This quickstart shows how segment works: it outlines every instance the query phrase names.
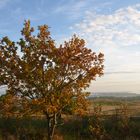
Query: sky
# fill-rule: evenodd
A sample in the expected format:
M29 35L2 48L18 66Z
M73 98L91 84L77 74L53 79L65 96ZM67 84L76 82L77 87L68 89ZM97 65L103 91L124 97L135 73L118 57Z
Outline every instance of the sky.
M11 40L17 41L21 36L20 32L23 26L24 20L30 19L31 25L37 29L37 26L40 25L47 24L50 28L51 33L53 38L58 44L63 43L64 40L69 40L73 34L77 34L81 38L85 39L86 43L86 46L96 52L101 52L105 54L104 71L104 76L101 77L92 82L90 86L87 90L93 92L125 92L140 93L140 0L68 0L23 0L0 0L0 39L4 36L8 36Z

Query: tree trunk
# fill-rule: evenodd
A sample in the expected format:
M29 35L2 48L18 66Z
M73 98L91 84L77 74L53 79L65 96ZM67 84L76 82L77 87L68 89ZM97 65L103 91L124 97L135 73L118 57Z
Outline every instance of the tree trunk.
M51 134L51 138L53 139L54 134L57 121L56 123L56 115L55 113L52 119Z
M57 120L56 116L57 117L55 113L53 116L54 117L48 117L50 116L46 115L47 119L47 132L48 130L47 135L47 140L53 140L53 138L55 130L56 124L56 118Z
M47 116L47 140L52 140L51 137L51 133L50 122L50 120L51 122L50 117Z

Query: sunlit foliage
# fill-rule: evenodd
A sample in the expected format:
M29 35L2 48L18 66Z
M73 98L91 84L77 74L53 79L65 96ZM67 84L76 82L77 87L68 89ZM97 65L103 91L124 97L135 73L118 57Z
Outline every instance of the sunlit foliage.
M61 45L57 47L54 41L51 37L47 25L39 26L38 29L39 31L37 35L34 35L34 28L30 27L30 21L25 21L24 26L21 32L23 37L16 43L12 41L7 37L2 38L0 41L0 85L7 85L8 89L7 94L1 103L2 109L2 113L8 116L18 116L18 117L40 113L45 115L48 120L48 132L53 136L54 129L57 124L57 118L67 107L70 108L73 113L83 114L87 111L88 103L86 99L88 94L82 91L87 88L92 80L95 80L96 76L101 76L103 73L103 60L104 55L101 53L97 54L89 49L85 47L85 42L83 39L79 39L75 34L69 41L66 41ZM18 53L19 49L21 49L21 54Z

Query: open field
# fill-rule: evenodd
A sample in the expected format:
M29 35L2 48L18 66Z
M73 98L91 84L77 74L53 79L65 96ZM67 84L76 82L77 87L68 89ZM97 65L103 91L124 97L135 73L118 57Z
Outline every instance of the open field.
M125 105L127 106L128 114L129 112L130 116L134 117L132 116L140 116L140 98L131 97L129 98L120 98L106 97L103 97L99 98L94 98L90 99L91 104L90 108L90 112L92 113L94 106L101 106L102 114L106 115L110 115L116 112L114 111L119 108L121 105Z
M56 129L56 132L54 140L139 140L140 138L140 100L136 98L101 98L94 98L90 99L91 104L90 107L90 113L86 116L83 117L70 115L62 115L62 117L63 125L60 124L59 128ZM0 140L48 140L46 139L47 133L46 135L47 129L47 122L44 118L40 119L26 118L19 119L11 118L1 118L0 121ZM100 108L95 108L98 107Z

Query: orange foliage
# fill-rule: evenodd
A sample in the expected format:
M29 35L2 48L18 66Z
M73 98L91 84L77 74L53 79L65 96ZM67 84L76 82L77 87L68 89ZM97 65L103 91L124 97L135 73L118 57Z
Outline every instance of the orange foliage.
M47 25L39 26L38 29L39 31L37 35L33 35L34 28L30 27L30 21L25 21L24 27L21 32L23 37L16 43L12 41L7 37L4 37L0 42L0 85L7 85L8 89L8 98L16 97L16 101L20 104L19 112L24 112L23 115L28 114L36 112L41 112L50 117L58 114L64 111L69 105L73 104L74 112L82 114L82 112L86 111L88 104L86 98L87 95L82 91L87 88L92 80L95 80L96 76L100 76L103 75L103 65L104 55L101 53L97 54L91 50L85 47L85 42L83 39L79 39L75 34L70 41L65 41L63 45L56 47L54 40L51 38L49 30ZM21 55L18 54L18 48L22 49L21 50ZM6 100L6 104L10 104L7 98ZM8 111L7 107L3 109L7 112Z

